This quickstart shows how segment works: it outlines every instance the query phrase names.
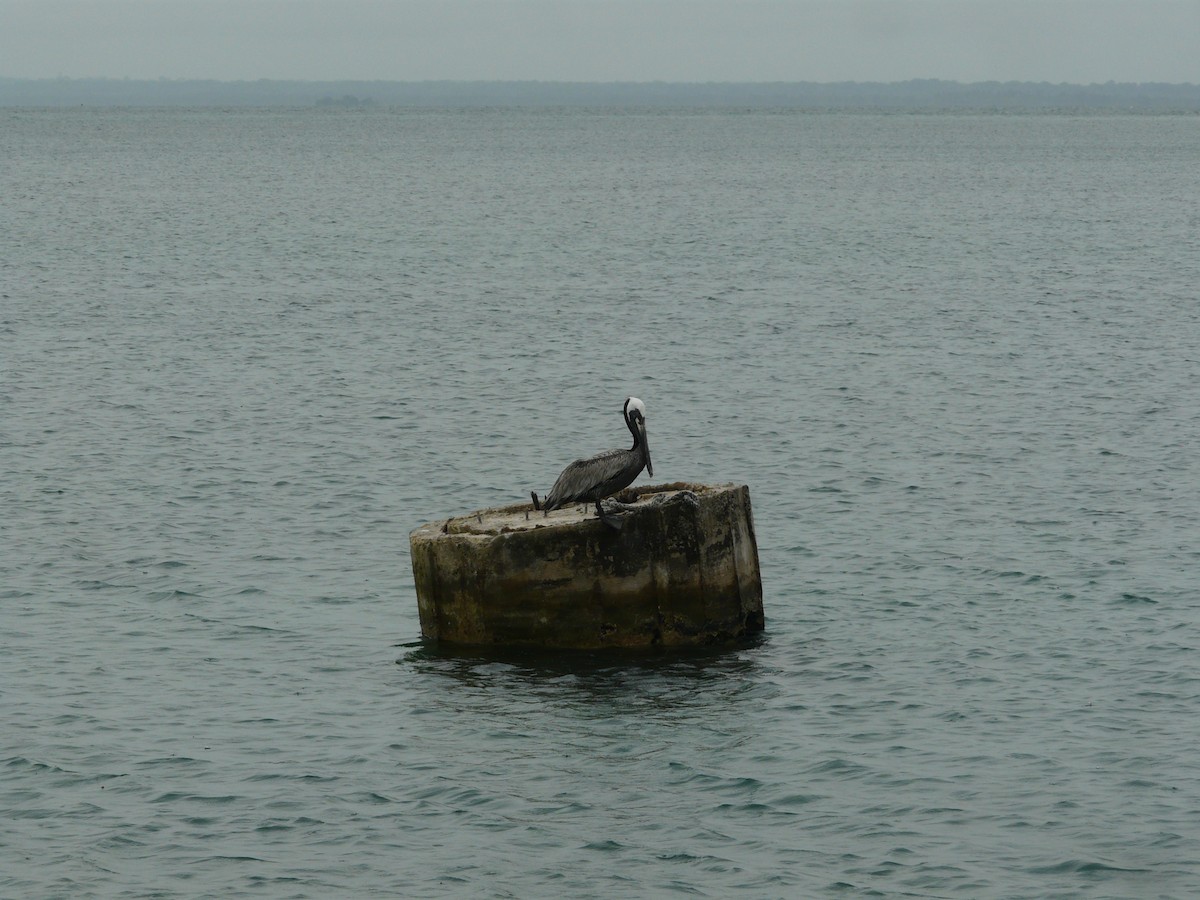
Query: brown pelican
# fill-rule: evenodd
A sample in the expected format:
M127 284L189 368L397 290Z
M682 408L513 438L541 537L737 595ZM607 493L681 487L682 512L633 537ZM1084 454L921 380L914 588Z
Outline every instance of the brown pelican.
M599 501L622 490L633 482L644 467L652 478L653 470L647 441L644 404L639 398L629 397L625 400L623 414L626 424L633 436L633 446L627 450L616 449L603 452L591 457L575 460L562 471L548 495L540 503L535 491L532 495L535 509L543 509L545 513L576 501L591 501L595 503L597 514L601 521L614 528L621 528L621 522L605 515Z

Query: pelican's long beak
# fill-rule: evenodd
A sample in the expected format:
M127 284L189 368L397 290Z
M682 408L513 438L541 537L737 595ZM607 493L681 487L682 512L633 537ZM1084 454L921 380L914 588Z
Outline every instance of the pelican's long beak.
M645 423L641 421L638 426L641 441L646 462L646 469L649 476L653 478L653 470L647 438Z

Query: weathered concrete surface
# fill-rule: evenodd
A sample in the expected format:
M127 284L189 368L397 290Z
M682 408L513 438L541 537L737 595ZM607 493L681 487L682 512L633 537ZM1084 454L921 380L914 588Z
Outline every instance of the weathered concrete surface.
M423 637L451 644L559 648L642 647L718 644L759 632L764 626L761 583L748 486L677 483L627 490L618 499L631 504L621 515L624 525L618 532L597 520L593 504L573 506L543 515L528 503L486 510L420 527L409 535Z

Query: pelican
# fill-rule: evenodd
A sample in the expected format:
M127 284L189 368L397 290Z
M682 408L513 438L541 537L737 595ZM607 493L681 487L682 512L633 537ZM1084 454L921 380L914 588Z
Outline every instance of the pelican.
M534 508L547 512L576 501L591 501L595 503L597 515L606 525L619 529L622 523L605 515L599 501L620 491L632 483L644 468L652 478L653 470L647 441L644 403L636 397L627 397L624 404L623 414L626 424L633 436L633 446L627 450L618 449L608 450L588 458L577 459L564 469L545 498L539 502L536 492L532 493Z

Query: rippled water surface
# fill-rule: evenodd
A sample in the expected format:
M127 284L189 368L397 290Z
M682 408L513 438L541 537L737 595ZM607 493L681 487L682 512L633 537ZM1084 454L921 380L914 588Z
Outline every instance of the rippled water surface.
M661 896L1182 897L1200 894L1200 205L1200 121L1194 117L952 116L545 111L7 111L0 117L0 785L0 895L16 897L657 897ZM619 409L628 393L643 397L660 480L746 481L754 503L768 626L762 642L722 653L651 656L470 656L421 645L406 536L422 522L543 492L567 460L624 441Z

